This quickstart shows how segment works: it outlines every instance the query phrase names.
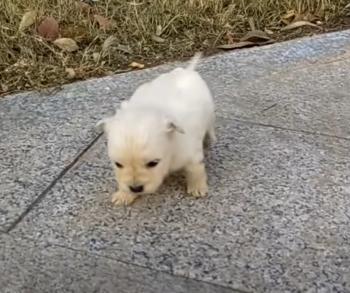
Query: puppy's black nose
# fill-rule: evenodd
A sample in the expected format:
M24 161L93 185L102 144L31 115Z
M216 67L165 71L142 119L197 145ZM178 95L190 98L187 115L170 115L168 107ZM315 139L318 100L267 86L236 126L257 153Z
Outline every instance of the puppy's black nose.
M137 185L139 186L129 186L129 188L132 192L137 193L143 192L144 188L142 185Z

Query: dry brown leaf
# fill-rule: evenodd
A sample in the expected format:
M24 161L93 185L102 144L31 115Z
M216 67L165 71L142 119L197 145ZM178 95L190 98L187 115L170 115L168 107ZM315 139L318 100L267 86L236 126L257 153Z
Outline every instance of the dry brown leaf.
M22 17L21 21L19 25L19 31L23 31L24 30L28 27L34 24L37 15L36 11L27 11Z
M165 41L165 39L160 37L156 35L152 35L152 37L151 37L153 41L160 43L164 43Z
M308 26L315 27L320 29L322 27L319 27L319 26L308 21L297 21L295 22L294 22L282 28L281 31L291 30L294 29L299 28L304 26Z
M71 52L73 52L79 49L78 45L77 44L73 39L69 38L58 38L60 39L56 39L53 43L57 46L64 51Z
M109 30L111 28L112 24L110 20L100 15L96 14L94 16L95 21L99 24L100 29L105 30Z
M273 40L269 40L264 42L259 42L243 41L231 44L227 44L221 45L217 47L218 49L229 50L244 48L246 48L256 46L262 46L270 44L274 42Z
M70 79L72 79L76 76L76 72L75 71L73 68L66 68L65 71L67 73L67 77Z
M129 66L133 68L142 69L146 66L145 65L137 62L131 62Z
M238 42L230 44L219 45L217 48L227 50L237 49L240 48L251 47L257 45L256 43L248 41L244 41L242 42Z
M46 17L40 24L37 29L38 34L42 37L48 40L50 40L52 41L58 38L59 34L59 25L55 18L51 17Z
M255 43L259 43L268 41L272 41L271 37L267 35L268 34L264 32L259 30L252 30L254 31L250 31L244 36L240 39L240 42L245 42L247 41Z

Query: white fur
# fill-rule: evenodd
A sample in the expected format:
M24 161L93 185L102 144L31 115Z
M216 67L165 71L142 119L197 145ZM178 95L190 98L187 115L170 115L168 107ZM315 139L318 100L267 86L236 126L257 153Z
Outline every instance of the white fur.
M122 106L113 117L107 118L101 121L107 134L108 142L108 151L110 159L123 165L123 168L116 168L116 176L119 186L119 191L113 195L112 200L117 204L129 204L138 196L130 191L129 186L140 185L144 186L144 193L151 193L155 192L169 173L182 169L186 171L188 192L196 196L204 196L207 191L206 175L203 160L203 141L206 135L215 141L214 124L214 105L210 91L205 82L194 69L201 55L197 54L187 68L177 68L156 78L152 81L141 85L134 93L128 102L124 102ZM155 168L147 168L145 164L154 160L161 160Z

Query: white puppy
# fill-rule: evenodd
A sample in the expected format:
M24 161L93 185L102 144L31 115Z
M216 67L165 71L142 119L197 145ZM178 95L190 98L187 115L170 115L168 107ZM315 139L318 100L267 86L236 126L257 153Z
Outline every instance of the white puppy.
M188 193L196 197L203 196L208 192L207 177L204 163L203 144L206 134L211 141L215 141L214 122L214 105L210 91L205 82L194 69L200 58L200 54L196 54L187 68L177 68L168 73L162 74L151 82L143 84L137 89L128 102L124 102L121 107L113 117L105 118L97 124L103 126L108 138L108 154L114 165L119 189L112 197L112 202L118 205L127 205L132 203L138 195L155 192L169 173L179 170L184 170L186 174Z

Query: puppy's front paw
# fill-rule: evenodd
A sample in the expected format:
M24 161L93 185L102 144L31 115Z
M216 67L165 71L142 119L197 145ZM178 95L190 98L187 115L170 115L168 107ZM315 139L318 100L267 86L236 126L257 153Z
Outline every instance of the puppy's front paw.
M123 205L125 206L130 205L134 202L137 197L137 196L134 195L130 193L122 191L118 191L113 194L111 199L112 203L118 206Z
M187 190L188 194L189 194L195 197L201 197L205 196L208 192L208 187L207 183L205 179L201 180L188 182Z
M208 191L207 178L204 163L200 163L190 164L190 165L186 167L187 177L187 192L191 195L197 197L202 197L206 195Z

